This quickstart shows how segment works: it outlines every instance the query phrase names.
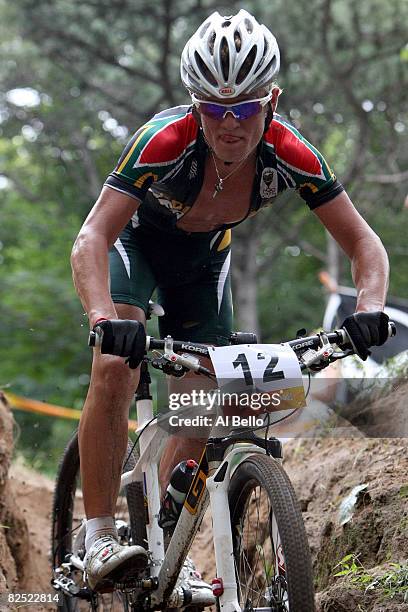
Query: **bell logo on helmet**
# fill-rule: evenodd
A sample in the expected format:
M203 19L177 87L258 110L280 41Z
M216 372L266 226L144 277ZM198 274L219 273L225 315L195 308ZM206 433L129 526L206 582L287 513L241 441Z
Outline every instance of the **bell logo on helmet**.
M219 89L219 93L222 95L231 95L235 93L235 89L231 87L226 87Z

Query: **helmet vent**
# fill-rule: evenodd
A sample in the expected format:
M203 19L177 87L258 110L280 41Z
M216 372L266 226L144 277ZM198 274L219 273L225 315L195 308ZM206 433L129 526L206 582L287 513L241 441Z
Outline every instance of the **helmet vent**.
M211 55L214 55L214 46L216 37L216 33L214 31L208 41L208 48Z
M253 31L253 25L249 19L245 19L245 21L244 22L248 33L251 34Z
M210 22L206 23L205 23L201 29L199 34L200 38L203 38L205 34L210 26Z
M223 78L224 76L224 81L228 81L229 75L230 61L228 43L224 37L221 42L220 49L220 56Z
M236 82L239 86L247 76L253 66L257 52L257 48L255 44L251 49L241 67L236 78Z
M225 21L221 24L222 29L223 28L225 28L231 25L231 21L227 20Z
M239 52L241 48L242 44L242 40L240 32L236 30L234 33L234 40L236 51Z
M189 71L191 71L195 78L200 79L200 77L197 73L193 66L190 63L188 66Z
M274 72L276 68L276 57L273 57L272 59L265 67L259 75L257 75L257 81L260 82L267 73L268 75L271 71ZM258 68L262 65L263 59L262 59L258 66Z
M198 67L203 77L214 86L217 86L217 82L213 75L211 73L205 64L205 63L197 51L196 51L194 55Z

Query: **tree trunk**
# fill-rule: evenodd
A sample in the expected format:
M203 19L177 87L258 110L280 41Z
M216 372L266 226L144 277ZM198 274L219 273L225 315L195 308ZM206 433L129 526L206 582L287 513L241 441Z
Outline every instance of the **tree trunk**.
M259 244L259 228L260 218L256 217L249 220L243 225L236 229L233 234L232 263L233 296L234 300L235 324L240 331L246 331L256 333L259 341L260 337L260 328L258 315L257 284L257 273L258 269L256 257Z

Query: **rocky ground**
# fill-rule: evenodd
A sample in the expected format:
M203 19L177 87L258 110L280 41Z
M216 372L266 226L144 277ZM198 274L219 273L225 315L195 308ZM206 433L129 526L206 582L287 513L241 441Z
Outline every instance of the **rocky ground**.
M408 588L408 571L398 570L392 563L406 567L408 555L408 456L406 440L401 438L387 439L348 438L341 437L334 439L294 440L286 444L284 465L294 485L301 505L312 552L317 594L316 599L318 612L397 612L408 611L408 599L404 604L404 593ZM17 463L10 465L10 447L13 427L10 412L2 406L0 417L0 498L0 592L21 590L35 592L50 592L49 546L50 516L53 483L49 480ZM215 574L210 532L211 518L207 515L194 545L193 558L205 577L213 578ZM357 485L364 486L357 498L351 519L341 526L339 512L341 503ZM405 410L408 387L399 390L396 400ZM334 577L335 572L346 568L346 563L351 569L343 577ZM376 579L377 585L366 592L365 587ZM346 555L351 555L348 561L334 569ZM381 582L380 577L388 574L388 583Z

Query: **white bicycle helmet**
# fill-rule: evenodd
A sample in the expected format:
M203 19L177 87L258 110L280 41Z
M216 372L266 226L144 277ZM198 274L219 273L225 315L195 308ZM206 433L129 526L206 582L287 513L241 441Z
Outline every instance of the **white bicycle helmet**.
M209 16L185 45L181 58L181 79L186 88L191 92L201 96L209 96L222 99L239 96L261 88L267 88L272 84L274 76L279 71L280 57L278 45L274 35L263 25L259 24L255 18L242 8L237 15L225 17L216 12Z

